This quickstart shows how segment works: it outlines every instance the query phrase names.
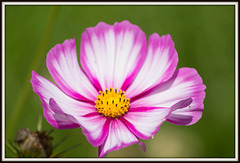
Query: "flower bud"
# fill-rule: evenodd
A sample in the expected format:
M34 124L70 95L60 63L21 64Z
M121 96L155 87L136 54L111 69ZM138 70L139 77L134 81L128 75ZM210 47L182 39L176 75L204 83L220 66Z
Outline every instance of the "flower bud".
M52 147L52 140L53 138L49 136L49 134L44 131L39 131L33 132L28 129L29 128L23 128L18 130L17 135L15 141L17 143L19 151L23 156L24 157L49 157L52 153L53 148Z

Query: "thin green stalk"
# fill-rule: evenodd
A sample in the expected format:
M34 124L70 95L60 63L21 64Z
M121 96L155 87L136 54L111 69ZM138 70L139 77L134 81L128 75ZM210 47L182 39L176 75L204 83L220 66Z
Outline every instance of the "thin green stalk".
M51 13L50 18L46 27L46 29L42 40L33 60L32 64L29 68L27 72L27 76L23 85L22 90L21 90L16 103L13 109L12 113L9 118L6 125L6 138L8 138L12 135L21 114L29 96L29 95L31 88L30 80L31 78L32 70L37 70L42 62L43 56L45 55L44 53L48 44L53 27L56 20L59 9L59 6L53 6L52 9Z
M40 114L39 117L37 128L37 131L41 131L42 127L42 114Z
M51 157L58 157L63 154L70 150L75 148L79 146L80 145L82 144L78 144L74 145L68 148L57 154Z
M11 141L9 138L9 142L10 144L14 149L17 153L18 155L18 157L24 157L24 156L18 149Z
M52 149L55 149L62 143L67 139L68 135L64 137L52 147L54 148Z
M6 144L11 151L16 155L18 154L18 150L14 147L16 146L12 146L10 143L10 139L8 143L7 141Z

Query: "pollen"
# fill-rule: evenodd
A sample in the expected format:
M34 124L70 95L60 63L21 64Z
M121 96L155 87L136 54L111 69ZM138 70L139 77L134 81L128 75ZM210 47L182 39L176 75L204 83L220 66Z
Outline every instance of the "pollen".
M128 109L130 105L130 99L125 96L125 91L120 90L118 93L117 88L114 89L110 87L110 89L105 89L105 91L104 92L100 91L99 92L100 95L97 96L97 100L95 102L95 106L98 112L103 115L109 117L116 118L128 112Z

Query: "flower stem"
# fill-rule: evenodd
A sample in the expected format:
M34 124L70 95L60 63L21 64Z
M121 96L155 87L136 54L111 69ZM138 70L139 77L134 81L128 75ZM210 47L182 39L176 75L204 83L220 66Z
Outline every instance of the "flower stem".
M37 127L37 131L41 131L42 125L42 114L40 114L39 117Z

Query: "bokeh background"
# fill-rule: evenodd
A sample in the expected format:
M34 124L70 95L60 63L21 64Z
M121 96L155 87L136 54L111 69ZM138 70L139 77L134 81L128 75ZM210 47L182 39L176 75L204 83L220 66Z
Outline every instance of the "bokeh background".
M205 106L203 116L199 122L191 126L178 126L165 122L153 139L143 141L146 145L147 149L144 154L138 145L133 145L122 149L118 151L111 151L107 157L125 157L184 158L188 157L197 158L230 158L234 157L235 151L234 133L235 109L235 89L234 85L235 63L234 44L235 35L234 31L235 27L234 18L235 7L230 5L226 6L163 6L159 5L141 6L69 6L13 6L13 5L5 7L5 46L6 50L5 57L5 132L6 140L10 139L13 141L19 128L26 127L34 131L37 130L38 117L42 114L42 106L39 97L32 91L32 87L30 83L32 69L48 79L52 80L50 75L46 67L46 57L49 50L58 43L62 43L65 39L76 38L78 58L81 34L86 28L94 26L101 21L111 24L117 21L129 20L132 23L137 25L146 33L147 38L153 33L157 33L160 35L171 34L173 40L179 57L178 68L183 67L191 67L197 69L207 87L206 91ZM55 143L68 134L68 139L61 144L54 152L59 152L75 144L81 143L80 146L65 153L65 157L97 157L97 148L92 147L87 141L80 128L75 129L56 130L51 134L54 138L53 143ZM43 118L42 128L48 130L53 128ZM15 157L11 151L6 147L6 157Z

